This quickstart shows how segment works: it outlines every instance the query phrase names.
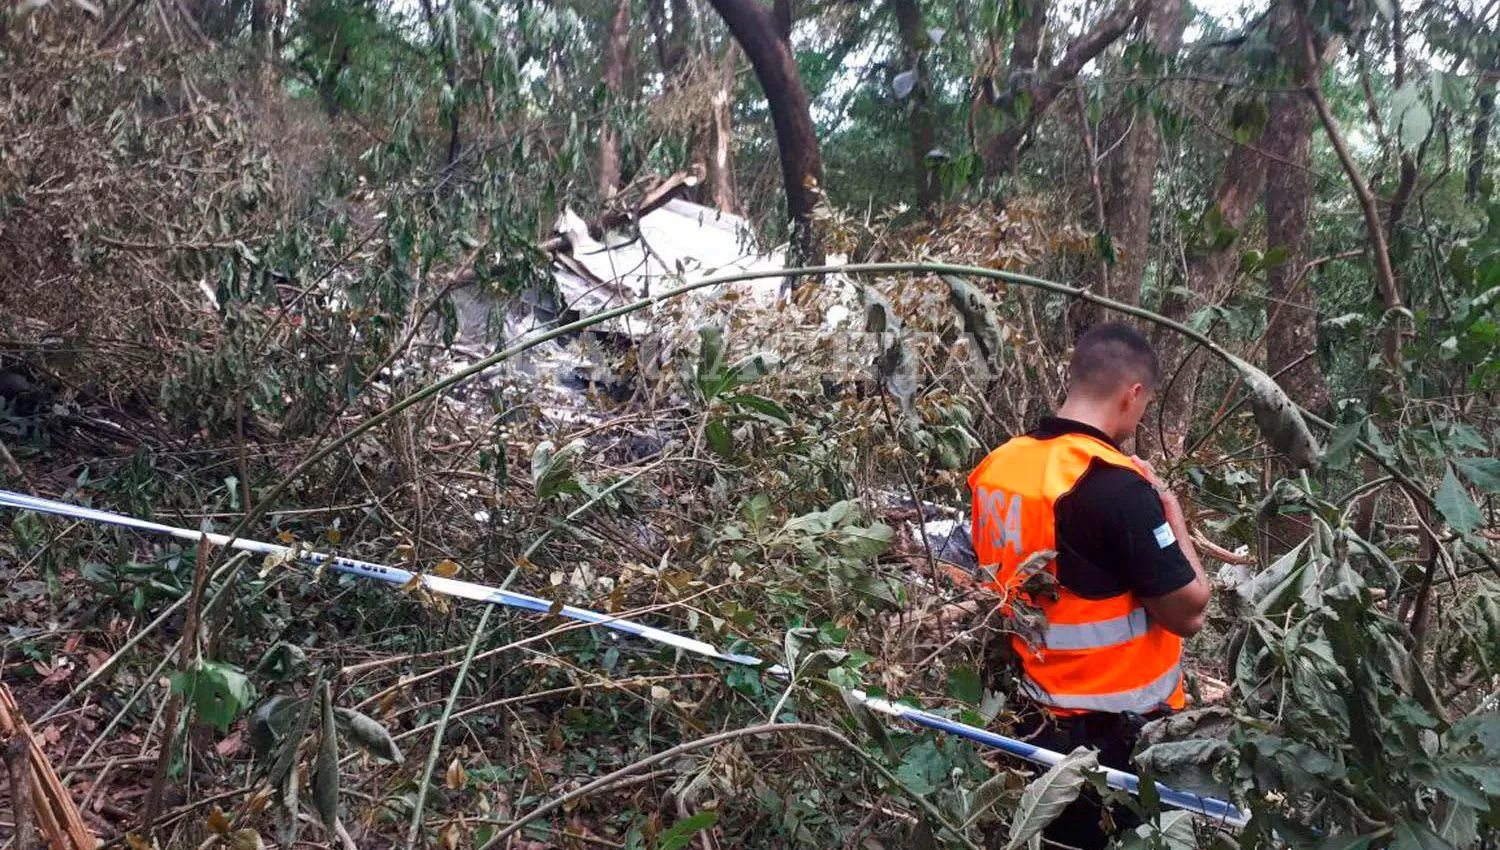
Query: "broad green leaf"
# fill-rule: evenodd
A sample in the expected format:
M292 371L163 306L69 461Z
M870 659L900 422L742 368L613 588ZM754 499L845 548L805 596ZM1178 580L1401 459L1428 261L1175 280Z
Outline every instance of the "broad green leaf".
M1403 821L1394 828L1388 850L1455 850L1452 846L1432 831L1426 824L1409 821Z
M1235 592L1261 612L1269 614L1278 613L1295 598L1301 585L1307 562L1302 556L1309 540L1304 539L1283 555L1269 568L1252 579L1236 586Z
M254 690L246 676L231 665L208 661L199 661L195 667L171 677L173 690L190 698L194 709L201 719L226 733L230 725L254 698Z
M979 674L972 665L958 665L952 669L949 675L947 686L948 695L962 702L972 705L977 705L983 697L983 688Z
M999 803L1009 797L1016 797L1026 784L1026 775L1019 771L1007 770L996 774L980 785L973 793L965 819L964 826L971 825Z
M764 493L758 493L742 503L741 510L747 522L754 526L761 526L770 515L771 503L770 497Z
M356 710L345 708L338 708L335 713L339 724L352 741L378 758L398 764L403 762L403 756L390 733L383 725L374 719Z
M1392 122L1396 127L1403 148L1414 149L1425 139L1432 126L1432 115L1422 96L1421 86L1414 80L1409 80L1392 95L1390 102Z
M943 753L938 741L928 738L920 741L905 753L900 764L895 771L896 776L906 787L909 792L920 795L930 794L947 783L950 775L951 762Z
M688 845L697 833L712 828L719 818L717 811L708 810L693 815L678 822L662 833L657 845L658 850L680 850Z
M1438 833L1442 839L1459 848L1473 847L1478 837L1478 813L1474 808L1458 805L1450 805L1442 822L1439 826Z
M1089 772L1098 772L1098 753L1080 746L1030 784L1022 795L1013 819L1005 850L1015 850L1029 842L1061 814L1063 810L1079 796Z
M734 442L732 434L724 420L718 417L713 417L706 422L704 430L704 436L710 449L722 457L729 458L733 456L734 450Z
M1145 823L1135 829L1136 834L1145 841L1146 846L1166 850L1198 850L1198 843L1194 828L1194 816L1186 811L1173 810L1162 814L1158 823Z
M1500 494L1500 459L1489 457L1464 457L1452 459L1452 463L1469 482L1479 489L1492 494Z
M337 821L340 790L339 759L335 715L332 704L331 687L326 680L322 685L320 700L320 709L322 720L319 748L313 780L313 791L314 801L323 824L330 832L334 830Z
M838 649L820 649L811 653L804 658L797 672L798 677L820 677L825 675L832 669L844 663L852 655L849 651Z
M586 446L580 441L576 441L558 450L550 440L538 444L532 455L532 477L534 489L539 500L547 500L565 493L580 493L584 490L574 474L573 462Z
M1324 458L1325 463L1332 469L1342 469L1350 459L1352 452L1363 426L1363 421L1350 422L1336 428L1330 437Z
M768 418L778 421L783 424L790 424L791 417L782 405L771 399L756 395L737 395L725 399L726 403L739 407L745 408Z
M1216 767L1226 764L1234 764L1236 760L1235 750L1226 739L1219 738L1198 738L1186 740L1167 741L1149 746L1134 759L1144 772L1148 772L1156 779L1173 788L1207 795L1222 796L1227 792L1224 786L1214 775Z
M889 526L877 522L868 527L850 526L838 530L834 536L840 551L844 556L862 560L877 557L887 549L895 531Z
M859 726L872 738L877 741L885 752L888 758L894 760L895 756L894 747L884 724L873 712L854 696L851 690L844 688L839 688L840 695L846 707L855 718Z
M1446 471L1445 476L1435 498L1436 505L1451 527L1464 534L1472 534L1479 526L1483 520L1482 512L1449 466Z

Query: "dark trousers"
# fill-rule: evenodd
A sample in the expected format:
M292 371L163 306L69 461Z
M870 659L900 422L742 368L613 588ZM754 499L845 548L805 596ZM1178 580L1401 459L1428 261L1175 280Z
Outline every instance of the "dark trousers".
M1015 731L1018 736L1038 746L1066 754L1081 746L1099 750L1099 765L1134 773L1131 758L1142 726L1159 715L1093 713L1059 719L1044 711L1033 711L1021 719ZM1103 805L1101 799L1091 786L1086 786L1083 792L1043 833L1044 839L1081 850L1104 850L1111 836L1102 826ZM1109 811L1116 833L1131 830L1142 822L1133 812L1122 806L1112 806Z

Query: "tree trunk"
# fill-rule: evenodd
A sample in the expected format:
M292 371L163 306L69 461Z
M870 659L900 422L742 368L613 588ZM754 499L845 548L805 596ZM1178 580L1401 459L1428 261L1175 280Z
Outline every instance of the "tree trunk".
M253 51L257 72L257 82L263 91L269 89L274 78L273 69L275 54L275 23L280 14L280 0L252 0L250 22Z
M1149 254L1154 180L1162 145L1160 129L1153 113L1143 104L1137 105L1127 100L1105 117L1100 130L1104 203L1104 220L1101 226L1108 235L1115 259L1106 276L1101 266L1089 265L1083 285L1102 295L1131 304L1138 304ZM1186 22L1184 0L1157 0L1146 17L1146 41L1166 60L1178 54ZM1075 330L1080 332L1103 318L1097 306L1084 303L1072 312ZM1112 145L1113 153L1104 153Z
M452 104L446 109L449 127L446 163L450 168L456 161L460 151L460 114L458 103L456 42L457 38L456 30L449 32L450 27L444 27L437 17L430 0L421 0L421 5L435 43L438 47L443 66L446 85L452 98Z
M710 0L751 62L767 98L776 132L789 215L793 236L789 260L794 263L822 261L822 250L814 231L813 212L822 195L822 175L819 146L810 114L808 97L802 86L790 45L781 37L775 14L756 0Z
M619 188L620 176L619 134L614 124L614 115L621 97L629 44L629 34L631 19L631 0L619 0L609 29L604 71L604 83L607 94L605 113L601 121L600 137L600 153L599 198L604 199L612 198Z
M1489 66L1490 73L1479 84L1476 113L1470 139L1465 186L1465 199L1471 203L1476 199L1485 168L1489 136L1492 128L1495 109L1496 89L1495 73L1500 72L1500 50L1496 50Z
M739 55L737 46L731 41L726 47L725 54L720 64L720 80L712 97L707 172L711 204L720 211L733 214L740 213L734 174L732 141L734 92Z
M1166 291L1159 312L1169 318L1183 322L1193 311L1216 298L1238 266L1240 244L1238 237L1262 193L1268 160L1252 148L1258 143L1254 139L1247 145L1236 145L1227 160L1213 201L1204 213L1187 260L1185 288L1193 294L1191 300L1179 292ZM1204 352L1175 332L1158 329L1153 334L1153 343L1161 358L1165 382L1159 394L1159 418L1149 417L1142 424L1147 429L1145 445L1155 447L1165 459L1175 459L1181 455L1189 430L1198 383L1205 360Z
M1267 252L1285 251L1285 258L1268 266L1265 278L1270 299L1266 345L1268 370L1295 401L1314 411L1325 409L1329 402L1328 390L1316 356L1307 356L1316 350L1317 316L1315 299L1307 278L1307 228L1314 183L1310 170L1311 137L1314 121L1311 105L1300 93L1275 93L1270 97L1268 122L1262 144L1268 155L1284 161L1269 169L1266 180L1265 205L1267 231Z
M318 83L320 97L328 114L334 116L339 114L341 107L338 96L338 79L342 74L348 63L350 55L350 48L349 44L342 44L340 48L338 61L330 65L323 77Z
M901 37L903 72L915 73L916 79L908 99L911 148L914 178L919 209L930 212L941 198L936 171L928 166L928 154L936 147L936 137L929 97L929 76L925 53L925 46L928 38L922 24L922 15L918 0L891 0Z
M997 91L992 81L986 86L992 93L990 100L1003 117L1004 125L985 145L984 155L986 171L993 177L1014 171L1021 145L1059 94L1075 80L1084 67L1124 33L1138 16L1149 11L1151 0L1124 0L1096 23L1093 28L1070 44L1061 59L1052 67L1031 72L1017 64L1018 53L1022 61L1035 59L1037 45L1030 37L1027 27L1032 18L1024 22L1012 53L1011 74L1003 90ZM1031 10L1044 8L1044 3L1028 0L1026 7Z

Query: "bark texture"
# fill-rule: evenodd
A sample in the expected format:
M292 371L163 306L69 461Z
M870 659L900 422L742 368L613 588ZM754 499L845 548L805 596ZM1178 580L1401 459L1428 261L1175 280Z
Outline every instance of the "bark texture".
M808 97L802 85L790 45L782 36L777 18L771 9L754 0L710 0L751 62L767 98L776 133L789 217L792 225L793 237L789 260L797 263L821 260L822 252L814 232L813 213L821 197L822 173L819 146L810 114Z
M618 131L614 125L613 113L622 93L628 54L631 17L631 0L617 0L616 10L609 27L604 70L604 83L607 94L606 112L601 124L599 158L599 196L603 199L612 198L619 188L621 174Z
M1315 411L1325 409L1330 401L1326 382L1316 357L1317 329L1316 301L1307 276L1308 223L1314 185L1313 175L1307 170L1311 163L1311 138L1315 120L1310 102L1299 93L1277 93L1270 96L1268 125L1262 143L1267 153L1291 165L1277 164L1269 170L1266 181L1265 202L1268 252L1285 252L1285 259L1266 268L1266 283L1270 298L1266 348L1268 370L1295 401Z
M903 70L916 74L915 83L908 98L910 137L913 173L919 209L930 211L939 201L939 186L936 172L928 166L928 154L936 147L936 135L929 97L930 92L929 73L925 56L925 48L928 38L922 23L922 13L918 0L892 0L892 7L901 37Z
M740 53L735 44L731 43L726 46L725 54L720 63L718 84L712 96L707 161L708 190L711 203L716 209L733 214L739 214L739 203L734 171L733 144L733 98Z

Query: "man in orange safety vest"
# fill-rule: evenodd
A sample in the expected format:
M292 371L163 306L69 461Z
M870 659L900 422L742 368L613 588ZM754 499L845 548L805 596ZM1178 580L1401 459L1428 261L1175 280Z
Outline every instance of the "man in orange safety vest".
M1078 338L1069 368L1068 396L1055 415L992 451L970 475L973 543L979 562L1008 611L1023 599L1039 608L1046 622L1026 636L1013 635L1011 645L1019 661L1018 687L1038 709L1024 718L1019 731L1038 745L1066 753L1081 745L1100 750L1100 764L1132 772L1130 761L1142 723L1184 706L1181 640L1201 630L1210 590L1177 500L1143 459L1124 454L1118 444L1133 435L1162 377L1157 356L1143 335L1124 323L1104 323ZM1073 804L1043 833L1052 842L1086 850L1107 846L1100 802L1090 791ZM1116 830L1139 823L1128 811L1111 811ZM1022 587L1048 586L1047 592L1027 594ZM1054 557L1032 557L1040 552L1055 552Z

